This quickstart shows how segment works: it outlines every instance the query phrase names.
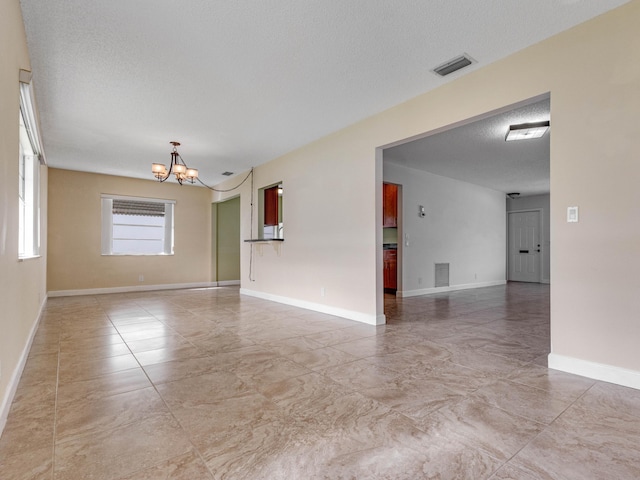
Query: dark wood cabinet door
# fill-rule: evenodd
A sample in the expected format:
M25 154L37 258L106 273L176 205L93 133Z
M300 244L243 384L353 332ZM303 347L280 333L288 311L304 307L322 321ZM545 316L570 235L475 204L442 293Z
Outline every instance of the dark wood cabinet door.
M383 183L383 227L397 227L398 205L398 186L394 184Z
M278 186L275 186L264 190L264 226L271 226L278 225Z
M383 251L383 269L384 287L385 289L396 290L397 288L397 251L393 249L389 249Z

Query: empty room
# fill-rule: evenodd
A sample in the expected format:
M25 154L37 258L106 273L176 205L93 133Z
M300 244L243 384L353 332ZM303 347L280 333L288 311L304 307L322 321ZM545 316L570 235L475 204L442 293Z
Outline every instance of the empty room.
M3 0L0 7L0 301L0 479L157 479L631 479L640 478L640 295L639 149L640 69L632 57L640 48L640 1L370 2L126 2Z

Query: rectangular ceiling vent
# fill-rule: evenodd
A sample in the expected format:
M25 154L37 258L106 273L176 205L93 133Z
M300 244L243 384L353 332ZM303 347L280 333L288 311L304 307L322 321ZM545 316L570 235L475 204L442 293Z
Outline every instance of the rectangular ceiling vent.
M459 70L472 64L473 62L469 56L465 55L461 55L435 68L433 71L437 74L441 76L445 76Z
M233 172L226 171L221 174L224 176L229 176L233 175Z

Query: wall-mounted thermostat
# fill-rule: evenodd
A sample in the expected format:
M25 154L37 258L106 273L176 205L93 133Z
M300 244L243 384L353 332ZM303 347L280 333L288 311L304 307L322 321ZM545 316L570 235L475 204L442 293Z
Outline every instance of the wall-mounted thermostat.
M578 221L578 208L577 206L567 207L567 222L570 223L577 223Z

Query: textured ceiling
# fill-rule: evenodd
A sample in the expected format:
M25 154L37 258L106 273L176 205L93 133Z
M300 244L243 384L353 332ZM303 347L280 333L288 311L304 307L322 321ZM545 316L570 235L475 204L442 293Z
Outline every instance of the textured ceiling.
M479 185L506 193L518 191L522 196L549 193L549 161L551 128L542 138L505 142L505 136L510 125L550 120L550 99L546 99L505 111L464 125L427 136L421 139L384 150L384 161Z
M200 170L202 179L211 184L221 181L224 170L239 172L267 161L357 121L413 97L622 4L627 0L508 0L488 2L454 0L440 1L408 0L333 0L311 1L286 0L184 1L156 0L114 1L80 0L21 0L47 159L54 167L149 178L151 162L168 162L171 140L182 142L181 153L187 164ZM444 79L430 72L432 68L466 51L477 63Z

